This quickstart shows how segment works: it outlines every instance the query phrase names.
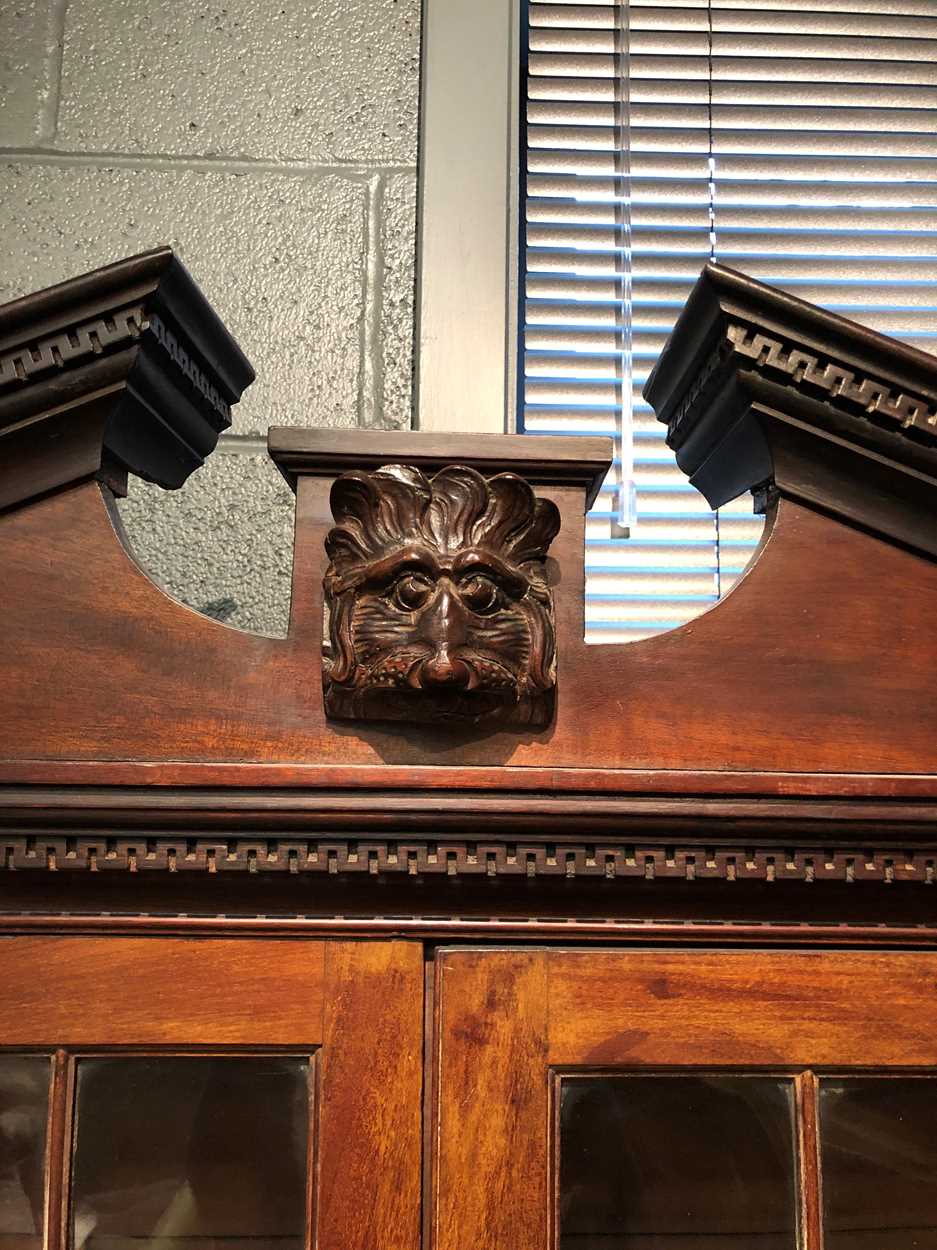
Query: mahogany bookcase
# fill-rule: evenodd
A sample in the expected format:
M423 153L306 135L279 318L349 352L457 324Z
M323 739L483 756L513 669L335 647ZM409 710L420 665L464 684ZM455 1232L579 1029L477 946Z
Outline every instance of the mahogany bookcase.
M587 646L584 640L584 514L612 459L601 439L272 429L268 452L297 495L291 614L285 639L240 632L173 601L135 562L113 505L131 472L174 489L209 456L253 371L178 260L164 248L0 307L0 1246L78 1250L135 1243L367 1250L523 1248L892 1250L935 1245L937 1082L937 692L937 360L714 265L706 267L647 387L682 467L715 507L750 489L766 516L765 539L727 598L678 630L635 644ZM4 1108L33 1128L4 1137Z

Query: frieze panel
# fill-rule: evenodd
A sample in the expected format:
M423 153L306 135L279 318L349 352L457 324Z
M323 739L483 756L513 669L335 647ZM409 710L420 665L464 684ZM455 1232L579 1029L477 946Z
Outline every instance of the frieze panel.
M904 882L934 884L937 867L937 849L900 850L849 847L769 849L734 845L676 846L649 844L563 842L450 841L322 839L247 839L100 837L85 835L73 837L13 836L0 840L0 862L4 871L156 873L234 873L399 876L578 878L743 882L862 883L894 884Z

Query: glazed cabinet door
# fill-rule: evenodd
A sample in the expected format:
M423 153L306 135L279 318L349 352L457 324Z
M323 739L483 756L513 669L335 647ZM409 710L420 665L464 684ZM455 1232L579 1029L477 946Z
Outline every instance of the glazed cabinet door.
M423 960L416 943L45 936L0 938L4 990L0 1012L0 1250L310 1250L314 1245L333 1250L419 1250Z
M436 962L431 1224L434 1250L858 1250L937 1250L937 954L856 952L486 951L443 950Z

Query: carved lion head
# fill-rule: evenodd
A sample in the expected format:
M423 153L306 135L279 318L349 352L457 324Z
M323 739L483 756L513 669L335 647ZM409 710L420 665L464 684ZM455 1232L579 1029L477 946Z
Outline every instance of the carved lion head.
M324 579L331 649L324 666L326 710L331 717L425 721L497 719L515 724L546 724L551 714L549 695L555 683L553 601L545 574L545 557L561 521L554 503L536 498L527 482L508 472L486 479L469 467L446 467L430 479L413 467L391 464L371 473L352 471L336 479L330 496L335 523L325 543L330 562Z

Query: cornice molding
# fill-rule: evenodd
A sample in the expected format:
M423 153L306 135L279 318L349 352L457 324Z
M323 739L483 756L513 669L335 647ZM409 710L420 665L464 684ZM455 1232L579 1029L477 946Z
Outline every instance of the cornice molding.
M768 839L785 846L808 837L825 843L919 845L937 839L937 781L932 777L826 777L821 787L795 789L793 782L816 782L817 778L747 774L748 789L735 789L719 774L694 774L698 789L690 792L687 778L668 792L662 788L666 773L636 777L645 784L629 793L610 788L625 775L578 770L564 787L560 773L531 770L530 789L509 788L496 782L525 783L523 768L499 778L496 770L391 769L386 766L323 776L253 775L249 780L217 773L195 774L189 786L165 786L154 778L144 785L0 785L0 835L79 836L90 831L109 836L145 831L179 837L260 835L302 838L332 834L353 839L414 837L465 840L540 838L551 841L707 843L730 840L756 845ZM607 783L579 789L583 780Z
M937 443L937 397L927 394L923 388L916 393L903 386L890 384L873 375L863 373L830 356L809 353L796 344L765 335L755 325L736 323L728 326L726 335L731 351L754 362L767 373L775 372L804 391L823 391L828 402L848 408L871 420L890 419L892 425L910 438L929 439Z
M0 353L0 391L21 385L40 375L57 369L61 370L138 340L146 327L145 311L142 302L137 302L129 307L115 310L109 315L75 323L53 334L35 338Z
M930 522L937 497L937 359L718 265L706 265L645 388L645 395L665 425L679 465L715 508L750 489L765 503L777 491L928 554L937 554L937 533Z
M506 942L614 943L624 945L702 946L709 948L759 945L815 948L929 949L937 945L937 928L926 924L880 922L876 923L757 920L678 920L615 918L509 919L497 916L425 916L374 917L293 915L289 916L233 916L229 914L176 915L44 911L25 913L0 913L0 932L3 936L68 935L97 936L176 936L192 938L339 938L441 940L449 944L469 941Z
M254 378L253 370L184 267L167 247L119 262L0 307L0 508L12 505L95 475L122 494L128 471L171 489L180 486L214 449L219 434L231 425L231 407Z
M937 395L929 394L924 387L915 393L904 384L887 383L877 374L865 373L828 353L807 351L796 339L767 334L754 322L732 321L725 326L687 393L668 420L668 442L674 448L681 447L695 421L701 419L705 400L713 388L713 379L732 366L749 362L752 368L783 385L793 387L806 398L818 399L879 424L884 423L906 436L914 446L932 441L937 445Z
M440 434L411 431L356 430L348 431L294 427L272 427L268 433L268 452L293 490L299 476L332 479L352 470L370 473L388 465L407 464L429 476L452 464L465 465L484 476L505 472L516 473L534 486L577 487L585 491L585 511L591 507L614 459L612 439L601 437L563 437L487 434Z

